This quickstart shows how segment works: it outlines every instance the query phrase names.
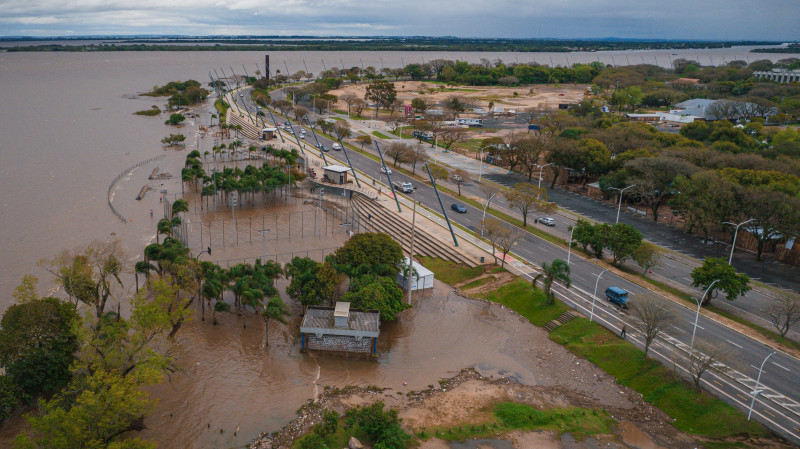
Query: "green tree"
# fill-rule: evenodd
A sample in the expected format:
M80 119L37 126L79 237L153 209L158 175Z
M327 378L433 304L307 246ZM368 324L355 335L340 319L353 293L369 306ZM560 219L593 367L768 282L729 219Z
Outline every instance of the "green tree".
M286 317L291 315L287 307L278 295L269 298L267 303L263 305L263 309L259 312L265 324L265 346L269 346L268 340L269 330L269 321L274 319L284 324L287 323Z
M172 113L174 114L171 114L169 119L165 121L165 124L170 125L177 125L184 121L185 117L181 114L177 113Z
M371 273L394 278L400 272L400 263L403 258L402 248L392 237L384 233L361 233L352 237L334 253L333 258L337 269L350 275L362 273Z
M381 400L368 406L361 406L346 410L344 427L346 430L353 429L356 435L373 444L375 448L386 449L405 449L411 445L412 439L401 427L401 421L396 410L384 411L384 404Z
M644 240L641 244L631 255L632 260L644 270L645 277L650 270L659 266L661 262L661 251L658 246Z
M558 281L562 283L568 288L571 286L570 269L565 260L555 259L552 264L542 263L542 272L535 276L532 282L534 289L541 278L546 299L546 304L550 305L554 303L555 297L551 290L554 281Z
M617 223L612 225L607 237L606 247L612 252L613 258L613 263L620 264L632 256L632 254L642 245L642 234L633 226L622 223Z
M625 168L633 175L628 179L629 184L636 184L632 190L631 195L640 199L650 207L653 221L658 221L658 211L663 202L673 193L672 184L678 176L690 176L699 169L688 161L671 157L659 157L646 157L635 159L626 163Z
M162 139L161 142L162 143L167 146L171 146L178 145L180 142L184 142L186 138L183 134L170 134L170 135Z
M322 264L307 257L294 257L285 267L286 278L292 279L286 289L287 293L291 298L300 302L303 306L318 305L322 303L325 299L318 284L319 278L319 274Z
M72 329L78 317L75 305L55 298L34 298L21 303L12 305L7 309L0 322L0 366L19 389L20 398L28 399L58 391L70 381L72 375L69 368L74 359L74 354L78 347L77 336Z
M703 264L692 271L691 276L693 281L691 285L705 290L715 281L717 281L702 300L702 305L708 305L718 289L726 293L726 299L732 301L752 289L749 285L750 278L746 274L737 273L734 267L728 263L724 258L708 258L703 261Z
M372 274L365 274L355 278L351 278L351 284L350 291L343 296L342 301L351 302L353 308L365 310L378 310L382 321L391 321L397 318L397 314L412 306L403 302L403 293L396 281L394 276L380 276Z
M379 107L382 106L387 107L395 101L397 94L394 84L385 80L378 80L369 84L366 88L365 99L375 102L376 106L376 118L377 116Z
M412 98L411 104L412 108L417 112L424 113L428 108L428 106L426 102L423 98L418 97L413 99Z
M332 437L336 432L338 428L339 422L339 414L334 410L324 410L322 418L322 422L314 427L314 432L326 439Z

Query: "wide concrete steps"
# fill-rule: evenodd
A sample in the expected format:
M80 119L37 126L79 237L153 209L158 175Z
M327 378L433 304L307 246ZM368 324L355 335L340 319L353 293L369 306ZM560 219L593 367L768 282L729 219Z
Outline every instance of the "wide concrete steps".
M249 118L243 111L244 117L240 117L233 109L229 109L226 118L229 125L238 125L242 126L242 130L239 131L239 133L250 139L255 140L259 139L261 135L261 131L260 127L254 126L249 120Z
M574 311L570 310L564 312L555 319L547 323L543 328L546 332L550 333L560 326L570 321L578 316Z
M359 220L360 228L376 232L383 232L389 234L399 242L405 251L409 248L412 228L411 223L399 218L390 211L374 201L358 193L354 193L351 202L354 218ZM420 227L416 227L414 234L414 253L421 256L436 257L470 266L477 266L476 262L471 259L441 240L435 237Z

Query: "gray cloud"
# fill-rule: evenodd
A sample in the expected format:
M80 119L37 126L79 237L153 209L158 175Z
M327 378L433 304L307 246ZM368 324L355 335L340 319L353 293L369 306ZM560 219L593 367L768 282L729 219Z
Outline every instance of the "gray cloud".
M797 40L800 9L796 0L766 0L757 5L743 0L675 0L668 2L621 0L551 0L547 1L475 0L448 1L410 0L403 2L383 0L368 1L346 0L84 0L0 0L0 35L53 35L181 34L200 35L219 34L288 35L292 34L345 35L447 35L467 37L560 38L598 38L607 37L673 39L721 39Z

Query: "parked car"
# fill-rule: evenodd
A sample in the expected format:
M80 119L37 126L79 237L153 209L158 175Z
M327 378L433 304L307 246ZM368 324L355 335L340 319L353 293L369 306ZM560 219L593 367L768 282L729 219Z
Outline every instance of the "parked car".
M391 175L393 173L391 169L387 167L381 166L380 172L383 174L387 174Z
M341 151L342 149L341 145L338 143L333 143L332 146L333 150L337 151Z
M467 212L467 208L462 204L457 203L454 203L451 205L451 209L459 213L465 213Z
M556 223L554 219L550 217L543 217L539 219L539 222L547 226L555 226Z

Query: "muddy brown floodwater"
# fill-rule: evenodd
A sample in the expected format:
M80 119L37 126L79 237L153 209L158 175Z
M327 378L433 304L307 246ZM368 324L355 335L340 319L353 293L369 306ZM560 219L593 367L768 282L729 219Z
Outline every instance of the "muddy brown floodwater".
M437 383L439 378L452 376L465 367L474 367L485 375L502 375L530 385L567 385L603 402L620 401L618 389L613 382L598 382L598 370L548 341L546 335L510 310L499 305L460 297L449 287L438 282L433 290L415 297L415 307L403 313L396 322L382 324L377 359L317 352L301 353L298 335L299 307L293 303L294 321L288 326L276 323L270 324L270 347L264 348L264 327L261 319L250 314L243 315L246 328L242 328L242 318L233 314L218 314L218 326L195 319L178 333L179 361L185 373L173 375L172 381L152 388L153 396L160 400L157 409L146 421L142 437L155 439L161 448L202 448L243 447L262 432L277 430L293 419L298 408L321 392L324 386L377 385L401 391L421 390ZM570 366L567 372L553 367ZM283 290L286 284L283 280L278 286Z

